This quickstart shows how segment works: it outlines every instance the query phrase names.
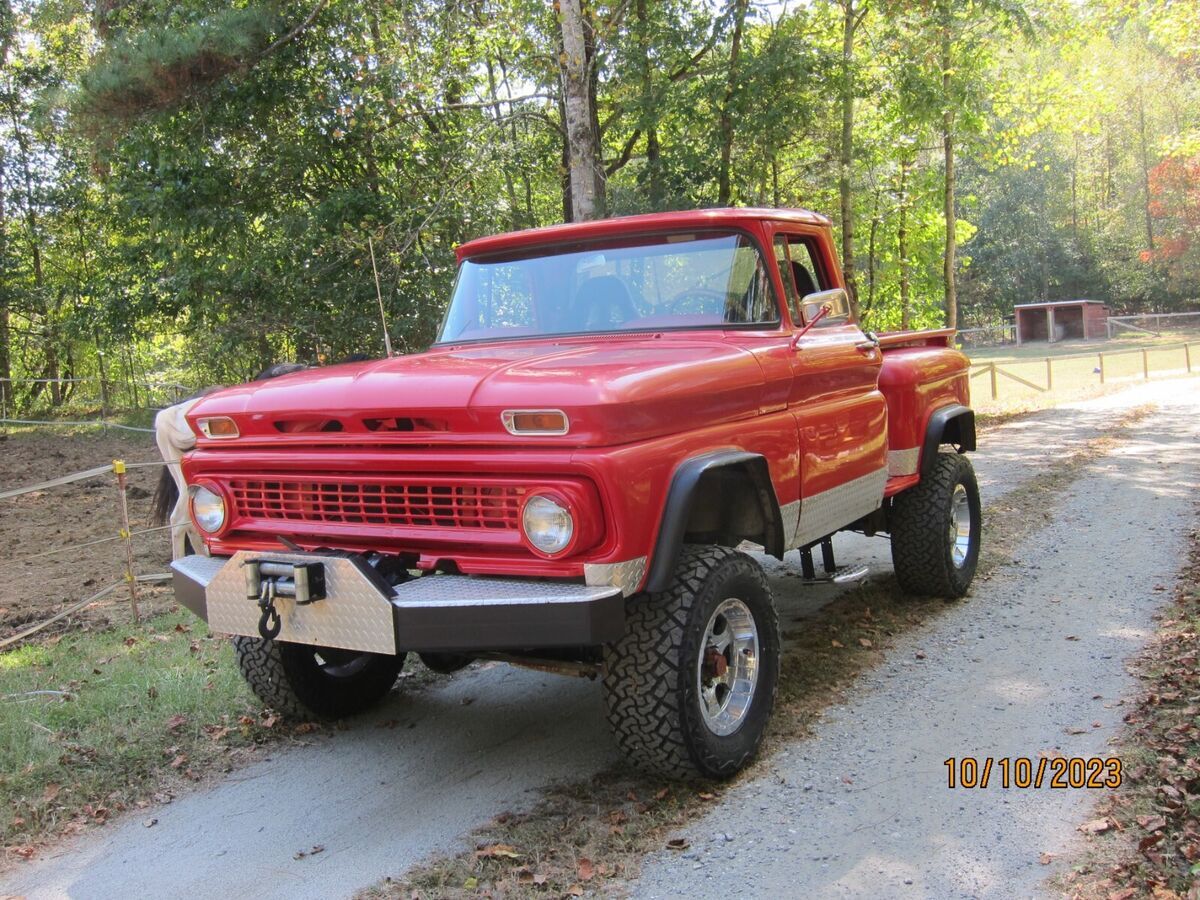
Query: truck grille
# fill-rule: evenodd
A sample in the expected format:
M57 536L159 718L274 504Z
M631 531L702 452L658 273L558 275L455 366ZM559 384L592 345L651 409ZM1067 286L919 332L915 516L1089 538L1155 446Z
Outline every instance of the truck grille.
M525 487L507 483L465 483L460 479L420 478L389 478L362 482L352 479L305 479L235 478L228 482L237 515L248 519L389 526L516 530Z

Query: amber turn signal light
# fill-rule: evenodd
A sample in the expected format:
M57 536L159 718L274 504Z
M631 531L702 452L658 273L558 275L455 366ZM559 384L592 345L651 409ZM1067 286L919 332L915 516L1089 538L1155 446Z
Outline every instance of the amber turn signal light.
M198 426L205 437L212 439L230 439L239 437L239 432L236 422L228 417L212 417L198 420Z
M507 432L516 435L563 435L569 431L569 422L565 413L560 410L507 410L502 413L502 420Z

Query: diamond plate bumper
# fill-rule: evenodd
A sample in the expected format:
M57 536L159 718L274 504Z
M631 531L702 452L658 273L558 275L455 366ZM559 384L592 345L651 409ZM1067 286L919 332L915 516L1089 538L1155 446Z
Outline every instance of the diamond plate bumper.
M342 554L256 553L241 551L230 558L187 556L172 563L176 596L180 602L209 623L215 631L257 637L260 610L255 599L247 597L243 561L268 555L272 560L324 564L327 583L327 598L301 607L285 596L275 599L283 625L278 640L372 652L513 650L563 646L588 646L616 640L624 629L624 600L620 587L583 585L574 582L447 575L428 575L391 588L362 557Z

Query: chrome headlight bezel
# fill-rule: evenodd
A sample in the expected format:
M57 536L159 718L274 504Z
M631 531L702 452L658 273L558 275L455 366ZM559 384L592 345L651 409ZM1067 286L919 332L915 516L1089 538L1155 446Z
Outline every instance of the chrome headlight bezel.
M528 546L541 556L551 557L561 556L571 550L577 538L576 517L570 503L558 493L536 492L527 497L522 505L520 521L522 534Z
M201 483L188 486L189 508L192 520L203 533L210 535L218 534L225 526L228 518L228 506L223 494L216 485Z

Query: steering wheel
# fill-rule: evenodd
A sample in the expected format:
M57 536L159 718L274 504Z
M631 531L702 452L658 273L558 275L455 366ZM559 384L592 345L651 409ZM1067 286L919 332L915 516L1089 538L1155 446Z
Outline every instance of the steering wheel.
M689 288L677 294L664 304L664 312L669 315L704 314L712 314L724 317L726 310L726 296L723 292L702 288Z

